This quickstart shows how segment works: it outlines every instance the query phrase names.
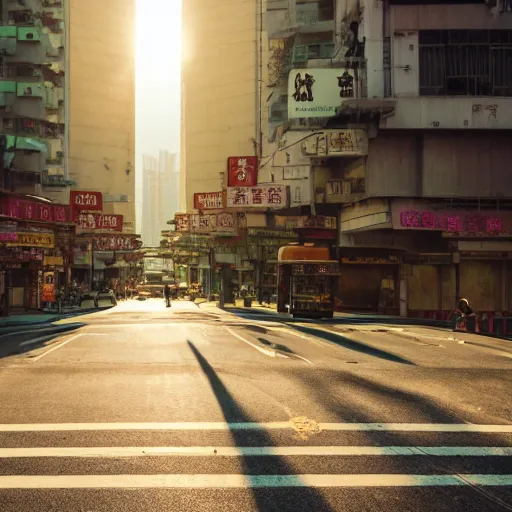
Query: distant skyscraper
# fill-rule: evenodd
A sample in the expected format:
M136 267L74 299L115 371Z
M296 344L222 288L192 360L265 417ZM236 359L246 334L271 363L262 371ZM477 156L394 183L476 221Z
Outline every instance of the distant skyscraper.
M160 246L161 231L168 228L167 221L173 219L175 214L178 210L179 188L179 169L177 163L177 155L161 149L158 159L148 155L143 155L143 190L142 205L141 234L145 247L156 247Z

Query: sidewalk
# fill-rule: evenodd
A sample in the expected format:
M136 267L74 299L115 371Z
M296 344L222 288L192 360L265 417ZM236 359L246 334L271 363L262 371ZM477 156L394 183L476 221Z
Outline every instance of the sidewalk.
M402 325L417 325L433 327L453 328L453 324L448 321L411 318L406 318L398 316L381 315L377 314L357 313L335 312L332 320L328 319L318 320L327 323L358 323L362 324L367 323L372 323ZM238 307L230 303L224 305L224 310L234 313L244 313L262 315L267 315L288 320L292 320L289 314L278 313L275 306L268 307L255 304L250 308ZM202 308L218 308L218 302L208 302L198 305Z
M0 317L0 330L10 327L24 327L42 325L48 324L72 317L100 311L113 307L110 303L107 305L101 305L101 301L99 308L94 307L93 301L84 301L81 307L63 308L61 312L56 311L54 312L43 311L27 313L19 313L15 312L6 317Z

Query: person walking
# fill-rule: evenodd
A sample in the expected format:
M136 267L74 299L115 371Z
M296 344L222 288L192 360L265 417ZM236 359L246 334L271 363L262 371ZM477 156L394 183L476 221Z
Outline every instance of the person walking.
M169 285L167 283L164 287L164 295L166 303L166 307L171 307L171 290Z

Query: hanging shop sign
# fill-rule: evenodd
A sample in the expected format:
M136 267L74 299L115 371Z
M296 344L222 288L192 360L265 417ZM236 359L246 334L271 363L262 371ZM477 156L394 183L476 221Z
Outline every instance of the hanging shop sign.
M142 247L142 241L134 236L101 235L93 237L94 250L101 251L135 250Z
M189 225L190 233L201 233L205 234L217 231L216 230L216 214L207 214L203 215L199 214L194 214L190 216Z
M63 205L59 205L43 203L5 196L0 198L0 214L9 217L21 220L43 221L47 222L62 223L70 222L69 207Z
M123 228L123 215L101 214L96 214L81 212L77 212L75 218L75 222L79 228L87 230L102 230L117 231L121 232Z
M240 157L228 157L228 187L252 187L257 185L258 163L258 158L255 156L244 156Z
M21 247L25 246L30 247L47 248L51 249L55 247L55 238L54 234L50 233L38 233L20 232L16 232L16 241L7 243L7 246L14 247Z
M276 227L290 229L309 229L313 228L318 229L329 229L336 230L337 226L337 221L336 217L322 216L275 216L275 223Z
M302 152L305 156L320 157L365 156L368 154L368 136L366 131L358 129L356 130L339 130L326 132L322 134L311 137L304 140L301 146Z
M58 266L60 267L64 266L64 258L59 256L45 256L43 261L43 265L46 266Z
M400 257L391 255L386 257L364 256L344 256L340 259L342 264L356 264L379 265L387 264L392 265L396 265L400 263Z
M82 265L86 266L90 265L90 258L91 252L89 243L84 241L76 241L73 251L73 261L74 265Z
M55 272L43 272L43 284L41 294L41 298L42 302L56 302L55 277Z
M207 193L194 193L194 208L199 210L220 209L224 208L224 192L209 192Z
M492 211L487 212L455 209L449 210L436 210L405 208L399 204L392 204L392 215L393 229L422 230L431 230L444 232L446 236L467 237L507 237L512 235L512 212Z
M238 223L237 224L238 217L237 215L229 212L226 212L217 214L217 223L216 230L217 234L236 235L238 231L237 229ZM245 221L245 216L243 218Z
M0 243L11 242L16 242L17 240L17 233L13 232L0 232Z
M189 214L175 214L175 220L176 232L189 232L190 230Z
M328 263L324 264L296 264L292 265L292 275L326 275L335 276L340 274L340 269L338 263Z
M297 234L293 231L285 230L281 229L261 228L248 228L248 236L262 238L268 238L291 239L297 239Z
M262 185L255 187L228 187L227 192L227 207L262 208L283 208L288 206L288 187L276 185Z
M42 262L44 257L44 250L35 248L26 249L21 247L12 247L10 248L4 248L0 249L0 262L29 262L33 261L38 262Z
M102 211L103 207L103 198L101 192L81 191L70 191L70 206L73 211Z
M288 80L288 119L305 118L332 117L336 114L336 110L344 99L353 99L355 95L355 83L353 70L331 69L305 69L291 69Z

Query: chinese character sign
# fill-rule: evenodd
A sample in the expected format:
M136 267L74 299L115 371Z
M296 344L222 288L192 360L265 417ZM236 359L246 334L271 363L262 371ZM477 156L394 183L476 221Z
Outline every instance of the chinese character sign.
M115 235L99 235L94 238L94 249L100 251L109 251L132 250L139 249L142 245L142 241L138 239L134 236L126 236L126 237Z
M252 187L257 184L258 160L256 156L246 156L242 157L228 157L228 187Z
M62 205L58 205L47 203L41 203L33 201L29 201L12 197L2 197L0 200L0 214L9 217L22 220L44 221L48 222L63 223L69 222L69 207Z
M200 210L217 209L221 209L224 207L223 192L214 192L210 193L194 193L194 208Z
M123 215L95 214L83 212L77 212L75 219L75 222L81 229L94 230L122 231L123 225Z
M254 187L228 187L227 192L227 207L270 208L282 208L287 207L288 201L288 187L279 185L263 185Z
M102 211L103 206L102 192L74 191L70 191L70 205L73 210L98 211Z
M465 211L450 210L436 211L403 210L394 214L393 225L394 229L408 229L435 230L450 233L462 233L471 235L490 236L502 235L508 232L512 232L512 219L509 219L509 229L505 228L503 214L502 212L483 213L476 213Z
M176 214L175 217L176 232L189 232L190 227L189 216L190 215L184 214Z

